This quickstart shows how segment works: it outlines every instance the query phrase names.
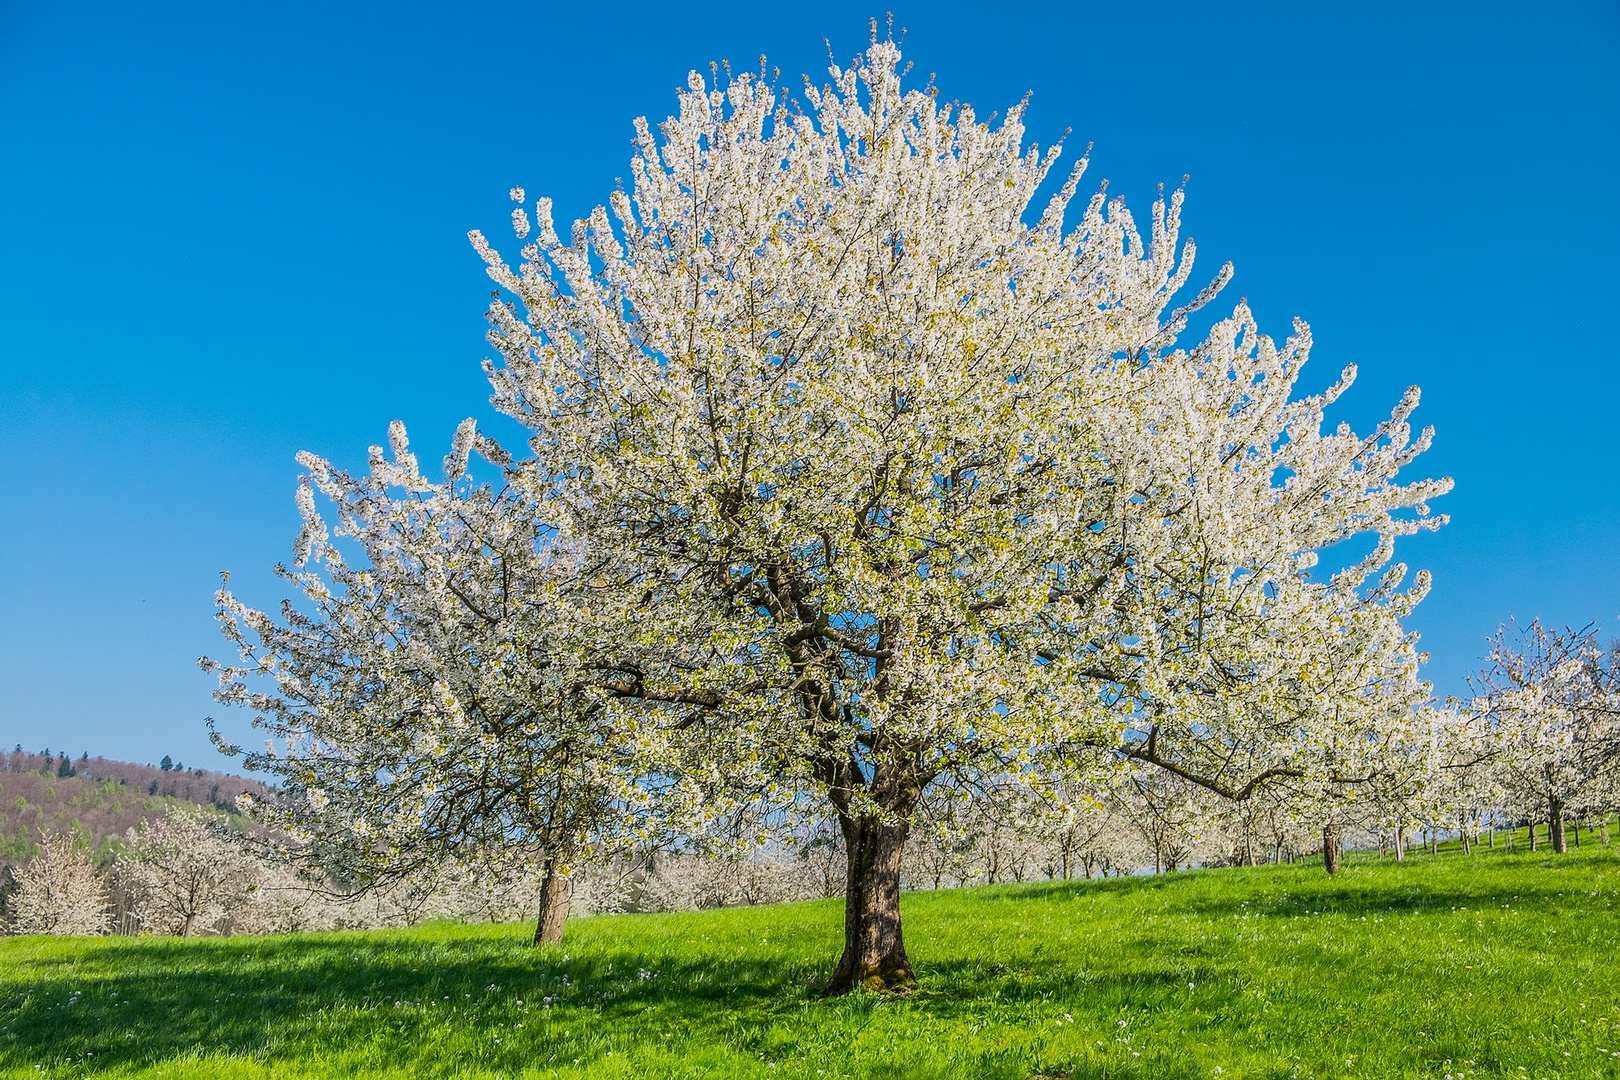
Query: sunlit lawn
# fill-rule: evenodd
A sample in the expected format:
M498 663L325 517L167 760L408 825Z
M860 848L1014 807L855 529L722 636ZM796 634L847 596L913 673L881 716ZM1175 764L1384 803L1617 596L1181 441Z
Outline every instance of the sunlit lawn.
M689 914L578 919L557 951L527 946L528 926L431 926L405 931L219 940L0 938L0 1073L7 1076L274 1077L1204 1077L1620 1077L1619 848L1587 847L1564 857L1518 852L1415 857L1403 866L1354 855L1336 880L1312 866L1205 871L1156 877L908 894L904 904L908 945L923 987L909 1000L819 1000L814 989L834 961L842 905L830 902Z

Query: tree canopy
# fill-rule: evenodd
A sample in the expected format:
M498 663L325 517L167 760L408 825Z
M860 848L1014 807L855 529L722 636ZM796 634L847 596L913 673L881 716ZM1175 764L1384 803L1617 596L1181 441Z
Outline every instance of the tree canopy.
M1159 197L1143 227L1105 187L1078 201L1084 156L1039 206L1060 150L1025 148L1022 105L989 122L904 81L899 48L876 37L867 53L794 100L763 74L690 79L675 115L656 128L639 120L630 184L561 238L546 201L512 190L521 259L509 262L478 232L471 238L500 291L490 308L494 405L529 429L528 453L508 462L468 534L444 490L419 479L398 432L393 465L374 455L372 488L305 461L373 565L350 571L312 525L296 578L320 610L274 620L221 596L232 631L292 706L233 690L295 738L282 775L317 777L289 789L301 820L336 820L366 792L388 787L391 817L363 817L366 828L410 835L459 805L436 771L402 769L406 748L443 742L469 781L521 799L556 767L533 747L614 746L591 777L604 820L622 821L626 806L690 816L700 789L782 812L836 816L848 856L845 951L828 991L911 987L899 913L900 866L918 800L936 784L966 797L1057 796L1061 781L1132 760L1231 800L1283 783L1325 794L1369 779L1428 693L1404 619L1429 586L1393 560L1395 539L1443 523L1427 506L1449 480L1397 481L1432 438L1411 429L1415 387L1368 433L1324 426L1324 410L1353 383L1352 366L1323 394L1296 393L1311 341L1304 322L1277 343L1241 301L1199 336L1188 328L1232 277L1229 265L1194 290L1194 245L1181 237L1182 190ZM444 550L444 565L386 595L399 538L421 531L426 551ZM1355 537L1369 537L1366 557L1328 574L1318 553ZM310 651L323 635L364 624L367 650ZM532 630L507 640L481 609L498 604ZM490 689L491 656L526 673ZM558 719L539 744L524 726L546 709ZM516 818L492 813L489 840L512 832ZM378 490L407 490L431 512ZM503 578L513 558L535 570Z

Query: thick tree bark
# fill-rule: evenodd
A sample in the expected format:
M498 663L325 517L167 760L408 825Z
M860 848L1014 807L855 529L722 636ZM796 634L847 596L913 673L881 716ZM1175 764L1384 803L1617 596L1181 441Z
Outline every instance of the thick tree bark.
M539 905L540 910L534 937L534 944L556 944L562 940L570 905L571 882L559 872L559 858L548 855L544 863L544 870Z
M1339 850L1337 830L1334 823L1330 822L1323 827L1323 849L1324 869L1330 875L1338 873L1339 868Z
M1564 854L1567 850L1563 817L1563 806L1562 801L1555 798L1549 798L1548 802L1549 818L1549 839L1556 854Z
M900 907L900 873L903 852L910 825L903 817L886 822L878 815L856 817L840 814L840 824L845 840L848 871L847 875L844 952L823 996L841 995L860 987L873 992L908 994L917 983L903 943Z

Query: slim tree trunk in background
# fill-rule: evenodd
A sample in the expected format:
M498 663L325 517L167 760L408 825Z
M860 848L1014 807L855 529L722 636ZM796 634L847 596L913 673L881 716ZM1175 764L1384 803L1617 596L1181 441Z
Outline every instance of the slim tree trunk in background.
M1573 822L1573 846L1578 849L1581 845L1581 835L1582 822L1578 819Z
M1600 825L1600 840L1602 845L1606 847L1610 845L1611 839L1608 818L1606 814L1602 818Z
M1459 841L1461 853L1468 854L1471 850L1467 826L1468 824L1466 814L1459 814Z
M1397 862L1404 861L1404 850L1405 844L1404 829L1404 825L1397 825L1395 834L1394 849L1395 858Z
M1337 829L1334 823L1330 822L1323 827L1323 851L1324 869L1330 875L1338 873L1339 868L1339 850Z
M1533 818L1528 821L1529 841L1529 848L1533 854L1537 849L1538 839L1536 829L1536 823Z
M569 910L571 881L560 873L561 861L558 857L548 854L545 860L539 903L540 910L534 937L534 945L559 943L562 939Z
M876 815L857 817L840 814L840 825L846 842L847 872L845 925L846 937L843 953L823 996L834 996L861 987L874 992L909 992L917 983L903 943L900 907L900 870L909 824L903 817L888 823Z

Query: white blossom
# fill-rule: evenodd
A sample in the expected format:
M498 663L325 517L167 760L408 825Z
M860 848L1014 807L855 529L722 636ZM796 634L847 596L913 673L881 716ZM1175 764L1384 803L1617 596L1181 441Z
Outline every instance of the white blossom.
M1355 379L1353 366L1324 394L1295 395L1311 336L1301 321L1282 344L1264 335L1244 302L1195 343L1179 344L1191 313L1213 301L1232 273L1227 266L1184 305L1174 299L1193 279L1193 244L1180 238L1182 192L1159 198L1143 228L1102 190L1070 213L1086 159L1035 216L1030 203L1058 155L1024 148L1021 106L996 126L901 83L898 49L877 39L864 57L793 107L771 83L745 74L718 88L693 74L676 115L655 129L640 121L632 185L560 238L539 201L536 238L515 267L473 233L493 280L518 302L490 305L495 403L534 432L521 479L576 544L599 592L637 598L640 654L611 685L668 718L709 725L708 767L752 791L772 785L784 807L819 801L839 814L854 859L874 843L894 865L922 793L937 782L979 792L1045 786L1055 769L1094 767L1103 752L1149 765L1236 800L1280 782L1326 794L1366 780L1428 692L1404 618L1430 583L1392 560L1395 539L1442 523L1427 505L1450 481L1396 482L1432 436L1411 430L1415 387L1371 433L1323 429L1324 411ZM1361 534L1375 540L1362 561L1317 575L1318 551ZM897 935L885 948L902 987L910 976ZM645 657L663 657L665 679L644 668Z
M109 921L108 891L92 861L68 833L42 836L39 851L16 873L17 887L8 902L9 929L16 934L100 935L107 930Z

